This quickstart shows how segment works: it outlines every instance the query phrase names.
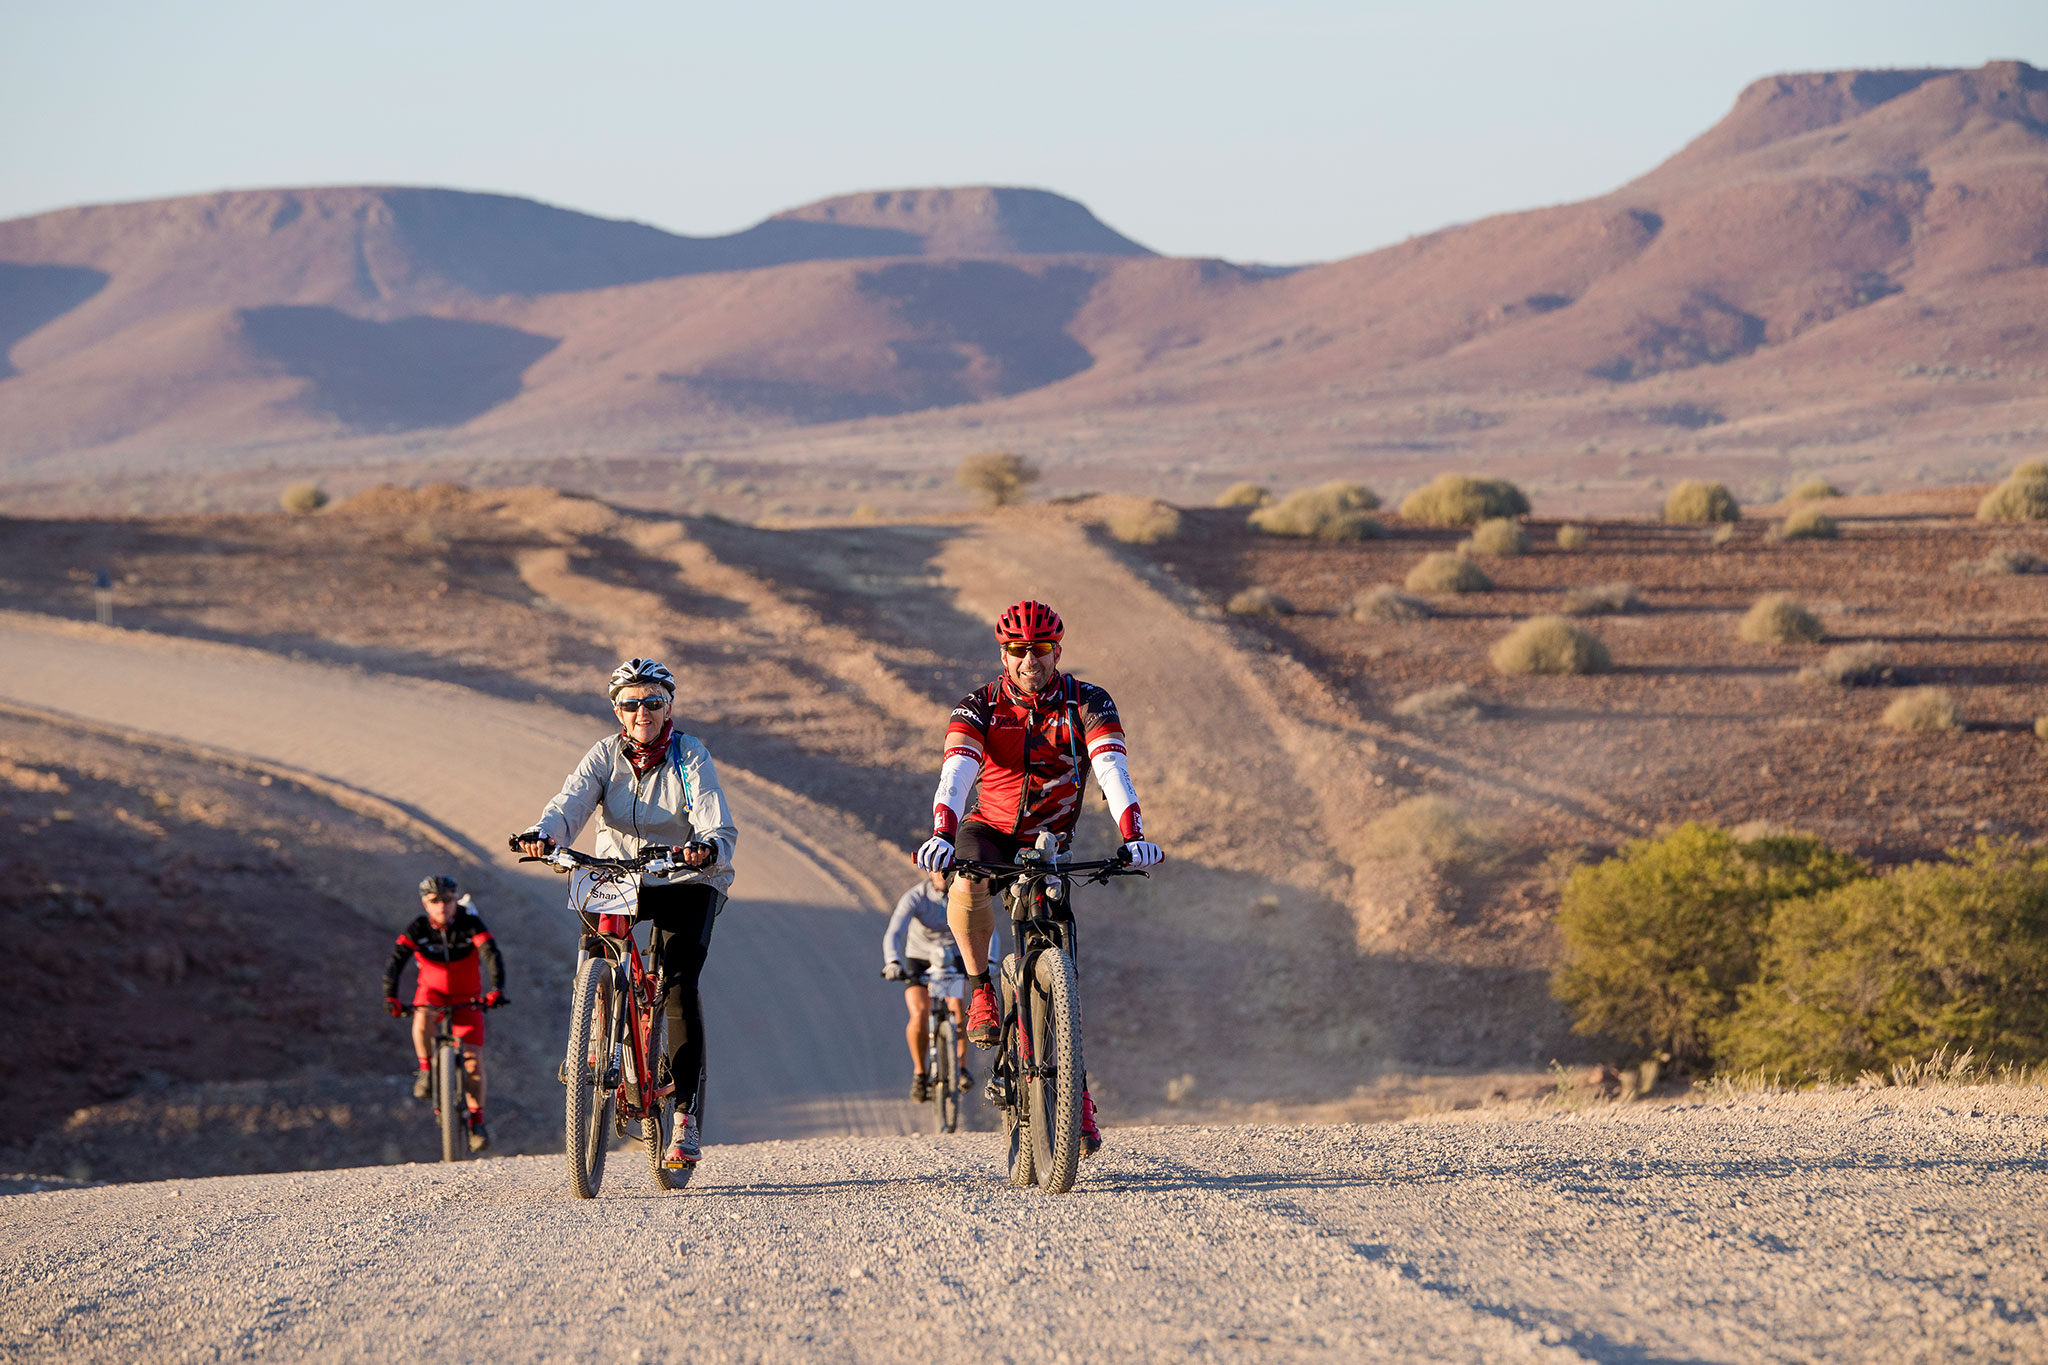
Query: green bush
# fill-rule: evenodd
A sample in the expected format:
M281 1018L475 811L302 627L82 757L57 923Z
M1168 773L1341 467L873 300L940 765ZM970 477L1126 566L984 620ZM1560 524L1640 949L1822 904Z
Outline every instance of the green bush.
M1663 511L1664 522L1675 524L1690 524L1731 523L1740 519L1740 509L1733 495L1724 484L1694 480L1683 480L1668 494Z
M1456 801L1442 795L1425 794L1403 801L1368 824L1364 833L1366 850L1372 856L1382 858L1419 858L1439 867L1465 868L1488 861L1498 853L1498 844L1491 827L1470 818Z
M308 515L327 505L329 498L324 489L317 483L308 481L291 484L280 495L280 504L285 511L293 515Z
M1738 637L1747 643L1764 644L1815 643L1821 639L1824 631L1818 619L1788 594L1774 593L1759 599L1746 614L1738 628Z
M1518 556L1527 552L1529 541L1523 526L1516 520L1506 517L1489 519L1480 523L1459 547L1462 553L1507 557Z
M1557 921L1565 960L1553 978L1552 991L1573 1013L1575 1032L1611 1038L1639 1056L1665 1053L1681 1068L1698 1071L1711 1064L1714 1028L1737 1007L1740 989L1755 980L1773 910L1786 901L1835 889L1866 875L1860 863L1808 836L1788 834L1743 841L1716 827L1689 822L1660 838L1630 841L1604 862L1575 869L1565 883Z
M1484 591L1492 587L1491 581L1479 567L1463 554L1442 551L1429 553L1411 569L1403 583L1410 591L1419 592L1460 593Z
M1526 620L1493 646L1488 656L1495 669L1505 674L1577 675L1607 671L1612 662L1604 642L1585 628L1559 615L1545 615Z
M988 451L969 455L963 458L955 472L958 484L975 495L987 506L998 507L1021 502L1029 485L1040 479L1040 471L1021 455L1004 451Z
M1793 511L1777 527L1777 537L1782 540L1813 539L1833 539L1839 536L1838 523L1817 507L1809 506Z
M1789 497L1794 500L1811 500L1836 498L1841 496L1840 490L1824 477L1815 476L1804 480L1790 492Z
M2010 477L1988 492L1980 502L1976 515L1979 520L1991 522L2028 522L2048 519L2048 470L2035 461L2017 468Z
M1264 506L1271 500L1269 490L1264 486L1248 481L1233 484L1217 497L1215 506L1222 508L1255 508Z
M1590 532L1582 526L1569 524L1560 525L1556 533L1556 542L1560 549L1574 551L1585 548L1591 538Z
M1326 540L1357 540L1373 538L1384 533L1384 528L1365 513L1379 506L1378 496L1363 485L1346 481L1333 481L1311 489L1300 490L1271 505L1259 507L1249 515L1248 524L1265 534Z
M1429 484L1412 492L1402 501L1399 511L1404 519L1432 525L1473 526L1485 520L1527 515L1531 509L1528 499L1519 488L1506 480L1450 473L1440 475Z
M2029 1064L2048 1059L2048 857L2015 841L1979 841L1975 848L1953 852L1951 862L1915 864L1776 907L1758 979L1741 990L1739 1009L1710 1026L1717 1061L1724 1069L1780 1072L1789 1080L1848 1078L1924 1058L1938 1050L1971 1051L1984 1063Z

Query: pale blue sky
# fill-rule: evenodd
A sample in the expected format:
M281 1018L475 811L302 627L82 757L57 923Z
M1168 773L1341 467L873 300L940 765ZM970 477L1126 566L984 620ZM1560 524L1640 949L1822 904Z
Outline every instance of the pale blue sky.
M1644 171L1724 114L1747 81L1784 70L1978 63L2009 56L2048 66L2048 4L2040 0L1722 0L1678 6L1643 0L1469 0L1391 5L1278 0L1263 5L1050 0L1027 6L920 3L526 3L522 0L356 0L322 5L264 0L0 0L0 219L72 204L269 185L405 183L506 192L696 235L735 230L783 208L844 191L983 182L1045 187L1083 200L1112 226L1165 253L1285 262L1346 256L1451 222L1604 192Z

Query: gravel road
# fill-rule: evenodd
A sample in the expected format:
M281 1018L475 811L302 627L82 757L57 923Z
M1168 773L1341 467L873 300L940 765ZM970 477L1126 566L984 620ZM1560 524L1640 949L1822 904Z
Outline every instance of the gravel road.
M1009 1191L995 1179L996 1137L984 1134L813 1139L720 1147L687 1192L658 1196L630 1151L619 1149L600 1200L571 1201L558 1157L33 1192L0 1199L0 1356L17 1360L247 1359L780 1361L916 1359L971 1350L987 1361L1217 1359L1500 1361L1924 1361L2048 1359L2048 1098L2038 1088L1853 1093L1503 1117L1483 1113L1376 1126L1119 1129L1070 1196Z

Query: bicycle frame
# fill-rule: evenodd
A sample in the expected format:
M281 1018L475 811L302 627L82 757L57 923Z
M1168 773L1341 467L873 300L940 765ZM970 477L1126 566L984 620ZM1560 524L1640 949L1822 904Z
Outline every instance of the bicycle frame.
M630 916L581 912L586 931L578 957L578 970L586 960L600 956L608 959L612 967L614 1012L624 1012L627 1027L619 1041L630 1042L628 1057L610 1059L602 1088L613 1093L615 1121L642 1119L675 1091L675 1079L651 1090L647 1081L658 1074L657 1060L650 1055L648 1045L654 1011L662 1007L660 980L647 971L634 930L636 921ZM634 1083L630 1100L615 1070L622 1059L631 1065Z

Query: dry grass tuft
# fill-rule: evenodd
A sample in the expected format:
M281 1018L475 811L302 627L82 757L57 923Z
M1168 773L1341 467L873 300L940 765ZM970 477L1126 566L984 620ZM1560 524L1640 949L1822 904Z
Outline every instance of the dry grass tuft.
M1401 592L1391 584L1381 584L1360 591L1353 597L1348 614L1355 619L1388 622L1411 621L1425 619L1433 614L1426 602Z
M1488 657L1496 670L1506 674L1580 675L1607 671L1612 659L1604 643L1594 633L1562 616L1548 615L1527 619L1492 647Z
M1529 547L1528 537L1522 525L1516 520L1503 517L1482 521L1459 547L1462 553L1509 557L1525 554Z
M1346 481L1333 481L1311 489L1297 491L1276 503L1252 511L1247 523L1264 534L1334 541L1371 539L1384 534L1384 527L1365 513L1379 506L1379 497L1364 485Z
M1239 591L1227 603L1226 610L1233 614L1242 615L1276 616L1294 614L1295 608L1289 599L1269 588L1262 586L1253 586Z
M1270 491L1264 486L1248 480L1231 485L1217 499L1215 505L1220 508L1256 508L1265 506L1271 499Z
M2033 730L2038 740L2048 741L2048 714L2035 718Z
M1951 564L1951 571L1982 576L1997 576L2036 573L2048 570L2048 564L2031 553L2013 546L1996 546L1980 560L1962 559Z
M1809 506L1797 510L1790 514L1777 526L1775 534L1779 540L1834 539L1840 535L1837 522L1817 507Z
M1641 609L1642 601L1633 585L1625 582L1613 582L1605 584L1573 588L1566 593L1563 604L1563 613L1573 616L1584 616L1608 614L1622 614Z
M327 505L329 498L324 489L317 483L308 481L291 484L280 495L280 506L288 513L294 515L308 515Z
M2040 461L2029 461L2018 466L2006 480L1988 492L1980 502L1976 515L1982 521L2018 523L2048 519L2048 465Z
M1760 598L1745 615L1738 628L1739 639L1752 644L1811 644L1819 641L1824 633L1821 622L1787 593L1773 593Z
M1564 524L1559 527L1556 533L1556 542L1560 549L1571 551L1581 550L1590 542L1591 534L1587 528L1574 524Z
M1404 580L1404 585L1412 592L1461 593L1484 591L1492 587L1491 581L1481 569L1463 554L1439 551L1428 554L1411 569Z
M1468 867L1486 862L1497 854L1498 844L1491 827L1470 818L1456 801L1442 795L1427 794L1407 799L1371 822L1365 830L1365 848L1371 856L1388 859L1419 858L1439 867Z
M1404 519L1432 525L1473 526L1488 519L1517 517L1528 514L1530 507L1527 497L1517 486L1503 479L1446 473L1440 475L1429 484L1410 493L1401 503L1400 514Z
M1182 515L1178 509L1160 500L1112 495L1096 500L1103 526L1111 536L1123 543L1143 545L1159 544L1178 538L1182 529Z
M1040 471L1020 454L1003 451L988 451L968 455L962 459L956 471L956 480L960 486L976 496L987 506L996 507L1011 505L1022 501L1029 486L1040 478Z
M1721 523L1710 537L1710 543L1716 547L1724 547L1734 540L1736 533L1736 527L1733 522Z
M1883 648L1874 642L1862 642L1835 647L1818 663L1801 668L1796 676L1801 682L1813 685L1856 687L1885 685L1900 682L1900 675Z
M1475 719L1484 712L1484 704L1467 684L1451 683L1419 692L1401 700L1392 707L1393 714L1407 718L1428 720L1461 721Z
M1961 728L1962 720L1960 710L1951 695L1944 689L1932 687L1919 687L1903 693L1887 707L1881 718L1881 723L1891 729L1908 732L1939 732Z
M1697 480L1683 480L1667 496L1663 511L1663 521L1673 524L1691 524L1732 523L1740 519L1740 509L1732 493L1724 484Z
M1825 478L1816 476L1803 481L1794 488L1788 496L1794 500L1811 500L1835 498L1842 496L1840 490Z

